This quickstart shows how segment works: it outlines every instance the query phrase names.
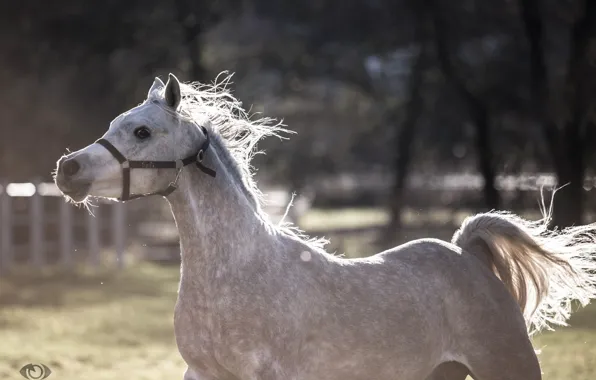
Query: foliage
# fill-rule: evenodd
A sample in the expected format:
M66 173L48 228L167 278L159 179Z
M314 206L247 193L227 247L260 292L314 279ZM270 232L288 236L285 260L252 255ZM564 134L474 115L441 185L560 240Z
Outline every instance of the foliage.
M8 90L1 94L0 128L12 138L0 140L0 174L13 180L28 180L32 176L48 177L56 159L67 147L76 148L99 136L115 115L142 100L154 76L172 71L185 80L211 81L223 70L235 72L233 88L248 108L285 121L298 135L282 143L266 140L262 146L270 153L257 161L265 178L286 183L299 191L317 176L378 170L395 174L392 205L398 215L402 190L408 172L480 171L485 179L484 197L488 207L500 207L501 197L494 188L494 177L500 173L552 169L560 178L560 184L571 183L560 195L562 205L556 214L570 214L560 224L581 221L582 176L591 170L596 155L589 145L596 141L592 107L595 91L593 60L596 10L588 0L551 1L523 0L498 1L386 0L356 2L308 0L294 3L268 0L169 1L164 0L83 2L62 0L57 3L25 0L11 4L11 18L0 24L0 46L6 58L0 67L0 77ZM39 152L24 159L23 151Z

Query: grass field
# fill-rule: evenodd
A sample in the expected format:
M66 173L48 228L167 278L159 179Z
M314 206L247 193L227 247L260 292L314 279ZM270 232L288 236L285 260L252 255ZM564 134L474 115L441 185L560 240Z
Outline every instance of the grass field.
M0 277L0 380L21 379L20 368L29 363L43 363L53 371L50 379L73 380L135 379L144 380L182 379L185 366L176 349L173 328L173 310L176 298L180 268L141 264L132 264L122 271L61 273L52 271L34 274L29 271L17 272L8 277ZM535 347L543 350L540 356L546 380L596 380L596 304L576 313L571 321L571 327L558 329L556 333L546 333L535 338ZM387 213L378 209L345 209L331 212L312 209L300 223L308 230L323 230L327 228L353 228L384 224L387 220ZM341 238L338 253L345 253L349 256L366 255L376 252L374 246L375 234L367 233ZM421 218L414 211L406 214L408 223ZM405 238L410 239L433 234L428 231L421 231ZM332 244L335 238L331 235Z
M67 273L23 274L0 279L0 380L20 379L19 369L29 362L46 364L53 372L50 379L73 380L127 379L148 380L181 379L185 367L176 350L172 324L173 307L175 302L179 269L175 267L163 267L143 263L119 272L65 274ZM573 327L560 329L555 333L547 333L535 339L535 346L542 349L541 359L546 380L596 380L596 305L577 313L572 321Z

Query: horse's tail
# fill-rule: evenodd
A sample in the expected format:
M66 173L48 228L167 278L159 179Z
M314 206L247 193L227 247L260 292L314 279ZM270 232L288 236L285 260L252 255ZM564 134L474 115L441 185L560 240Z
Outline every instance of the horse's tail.
M490 212L468 217L452 238L453 243L487 264L494 273L504 284L519 304L531 334L544 328L552 329L551 324L566 325L566 321L570 317L572 304L577 301L583 306L587 305L591 299L596 298L596 260L596 228L596 224L569 228L562 231L548 231L547 226L550 221L552 203L551 208L540 221L530 222L510 213Z

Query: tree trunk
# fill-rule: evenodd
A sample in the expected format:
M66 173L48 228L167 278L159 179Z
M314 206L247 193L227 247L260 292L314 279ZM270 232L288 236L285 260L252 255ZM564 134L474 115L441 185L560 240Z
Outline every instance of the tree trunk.
M553 224L561 228L573 225L579 225L583 223L583 214L584 192L583 186L585 174L585 166L582 141L577 133L570 133L560 142L561 148L566 154L562 154L555 163L555 169L559 187L564 186L557 193L553 207Z
M483 193L485 204L488 209L499 209L501 205L501 198L496 186L496 169L493 161L494 157L490 140L490 116L488 105L472 93L467 87L463 78L456 73L456 70L451 60L448 43L446 35L448 28L443 19L440 10L436 1L431 0L427 0L427 4L432 15L434 30L434 36L439 63L444 76L455 88L465 103L475 130L475 144L478 157L478 168L484 180Z
M421 90L424 80L424 74L427 55L425 49L424 42L422 42L421 49L419 54L412 68L412 72L409 79L409 99L406 108L406 115L404 121L400 124L396 125L397 129L397 143L394 162L394 183L390 203L391 219L387 233L387 241L390 241L401 228L401 216L404 203L403 197L412 156L411 150L415 134L415 130L424 107L424 101ZM391 111L389 116L393 119L396 118L395 111Z
M429 20L423 9L416 7L412 9L416 16L416 32L415 39L420 49L417 56L412 64L408 84L408 98L405 110L405 117L401 124L395 123L395 119L398 119L397 110L394 106L388 113L388 119L392 119L397 130L396 137L396 149L394 159L394 179L391 196L389 203L391 219L383 237L385 244L396 243L401 237L401 218L404 205L404 191L406 187L408 174L412 158L412 151L417 125L424 109L424 99L422 90L425 80L425 72L428 66L429 50L428 42L429 38Z
M530 48L531 78L532 90L537 117L543 125L543 132L553 158L553 164L559 187L565 186L558 191L553 208L553 225L562 228L583 223L583 210L584 196L583 185L586 168L585 158L587 146L585 140L591 135L583 124L591 125L587 118L591 102L596 94L594 76L596 72L591 62L589 45L596 37L596 2L589 0L584 0L582 14L573 25L570 44L571 50L567 73L565 90L559 98L563 99L568 115L564 118L552 114L550 101L547 70L543 40L543 23L541 17L539 0L521 0L522 17ZM567 119L561 123L556 121L561 119Z
M501 205L500 195L496 187L496 170L493 163L493 155L492 146L490 142L490 119L486 107L480 106L474 106L475 115L474 120L475 132L475 142L478 159L478 168L484 180L483 193L485 204L489 210L498 210Z

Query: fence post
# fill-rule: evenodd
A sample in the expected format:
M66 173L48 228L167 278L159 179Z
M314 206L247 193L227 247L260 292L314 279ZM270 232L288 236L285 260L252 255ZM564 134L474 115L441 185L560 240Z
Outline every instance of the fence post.
M112 237L116 254L116 258L118 267L120 268L124 267L124 254L126 243L126 208L125 204L121 203L117 203L112 206Z
M43 198L39 193L38 189L40 181L36 180L33 183L35 190L31 197L29 214L30 218L30 257L32 260L32 264L36 267L42 267L45 263L45 258L43 255L43 250L45 230L43 207Z
M87 217L87 231L88 247L91 263L96 266L99 266L100 262L99 251L100 251L99 232L100 225L99 222L99 212L100 208L99 206L95 208L94 213L88 212Z
M62 201L60 208L60 217L59 221L60 227L60 244L61 258L62 264L68 267L73 267L73 242L72 207L67 201Z
M11 199L6 190L8 183L6 182L2 182L2 190L0 194L0 237L1 241L0 246L0 271L8 271L13 262L14 256L13 257L12 236L12 210Z

